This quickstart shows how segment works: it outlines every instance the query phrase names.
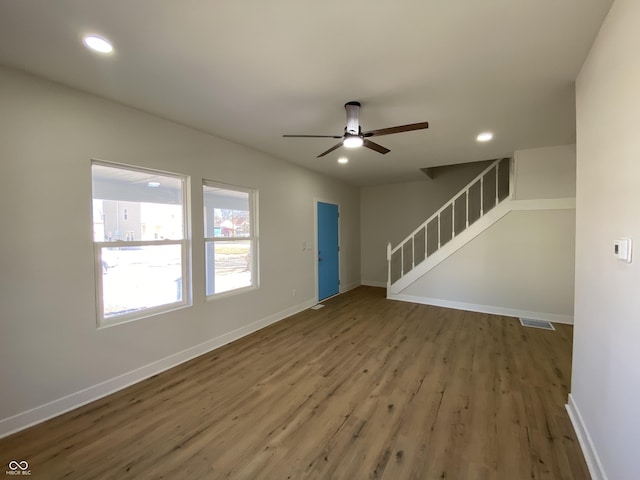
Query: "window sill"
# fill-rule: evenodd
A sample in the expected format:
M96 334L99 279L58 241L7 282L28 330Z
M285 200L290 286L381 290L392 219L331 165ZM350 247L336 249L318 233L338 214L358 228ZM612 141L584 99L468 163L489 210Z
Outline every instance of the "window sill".
M206 296L206 301L209 302L215 301L221 299L227 298L246 293L259 289L259 286L255 285L251 285L253 286L244 287L216 294Z
M102 319L98 318L97 329L99 330L151 317L191 307L192 303L180 302L146 309L144 310L107 319Z

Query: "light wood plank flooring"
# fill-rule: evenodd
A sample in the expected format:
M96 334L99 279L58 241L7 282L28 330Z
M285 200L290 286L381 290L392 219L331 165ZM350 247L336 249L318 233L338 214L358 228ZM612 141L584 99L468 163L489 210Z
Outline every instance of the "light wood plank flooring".
M0 441L0 461L28 460L33 479L391 479L505 479L586 479L590 477L565 410L570 376L572 327L557 324L555 332L521 327L516 319L385 300L383 288L362 287L328 301L322 310L308 310L222 348L100 400Z

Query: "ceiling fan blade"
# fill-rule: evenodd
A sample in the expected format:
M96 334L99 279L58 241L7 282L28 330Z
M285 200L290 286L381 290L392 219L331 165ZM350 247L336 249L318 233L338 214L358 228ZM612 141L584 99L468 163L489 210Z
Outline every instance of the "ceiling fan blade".
M324 152L317 156L316 158L318 158L322 157L335 150L343 145L342 142L340 142ZM340 138L342 137L337 137Z
M364 141L363 146L376 151L382 154L385 154L391 151L385 147L384 147L365 138Z
M422 123L417 123L400 126L386 128L382 129L374 130L363 133L363 136L366 137L386 135L417 130L429 128L429 122L420 122Z
M329 135L283 135L283 137L288 138L334 138L338 139L343 138L343 136Z

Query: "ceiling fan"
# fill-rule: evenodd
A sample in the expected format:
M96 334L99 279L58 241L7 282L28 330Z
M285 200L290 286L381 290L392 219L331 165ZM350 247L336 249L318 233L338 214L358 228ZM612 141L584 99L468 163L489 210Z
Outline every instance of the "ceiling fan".
M349 148L354 148L362 146L366 147L382 154L387 154L390 150L380 145L369 140L369 137L386 135L429 128L428 122L424 122L392 127L363 132L359 123L359 115L361 104L355 101L350 101L345 104L347 123L343 135L283 135L283 137L290 138L331 138L342 139L342 141L324 152L317 156L317 158L324 156L342 146Z

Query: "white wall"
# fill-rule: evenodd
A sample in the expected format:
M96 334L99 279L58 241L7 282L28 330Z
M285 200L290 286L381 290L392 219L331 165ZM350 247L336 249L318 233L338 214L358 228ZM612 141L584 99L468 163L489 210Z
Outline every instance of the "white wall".
M577 159L576 281L573 368L570 404L574 410L574 422L582 432L586 445L585 449L600 477L612 480L640 479L640 417L638 406L640 395L640 255L640 104L640 3L636 0L616 0L597 38L577 80ZM624 236L632 237L636 243L633 264L623 264L612 256L614 239Z
M473 163L440 168L434 180L426 177L424 181L400 183L366 187L361 188L361 245L362 284L386 286L387 278L386 248L389 241L395 246L431 215L486 167L485 162L475 162Z
M0 434L31 422L132 381L312 304L315 298L314 254L301 249L304 241L314 241L314 199L319 198L341 204L341 280L343 288L360 284L359 189L237 145L102 99L8 69L0 68L0 160L1 164L0 213L3 226L0 238L0 401ZM192 307L100 330L96 329L91 213L91 184L90 159L108 160L186 174L191 177L194 300ZM201 184L202 178L259 189L260 265L261 287L255 291L206 303L204 289L202 202Z
M561 198L575 198L576 179L576 146L572 144L552 147L548 147L516 151L514 155L514 164L515 177L514 198L519 200Z
M573 315L575 210L534 210L530 211L511 211L507 215L401 292L403 298L431 304L450 306L458 308L537 318L571 323Z

